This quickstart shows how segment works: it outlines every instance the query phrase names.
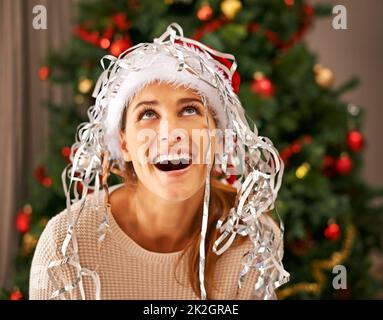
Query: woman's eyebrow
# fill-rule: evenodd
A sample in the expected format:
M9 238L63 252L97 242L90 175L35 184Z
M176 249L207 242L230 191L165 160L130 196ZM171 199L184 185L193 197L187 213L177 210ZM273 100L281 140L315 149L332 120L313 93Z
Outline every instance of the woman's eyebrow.
M137 104L136 105L133 110L133 111L142 105L157 105L160 103L156 100L152 100L148 101L142 101Z
M178 105L190 102L198 102L202 104L203 104L201 100L197 98L182 98L177 101L177 103ZM133 110L134 110L141 106L142 105L150 105L152 106L157 105L160 103L156 100L151 100L149 101L142 101L137 104L136 105Z
M202 104L203 104L201 100L197 98L182 98L178 100L177 103L177 104L181 105L180 104L191 102L198 102Z

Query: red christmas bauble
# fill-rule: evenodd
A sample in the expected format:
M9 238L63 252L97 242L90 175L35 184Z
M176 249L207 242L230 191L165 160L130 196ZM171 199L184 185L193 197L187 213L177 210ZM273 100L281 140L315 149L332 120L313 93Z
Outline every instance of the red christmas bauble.
M34 176L39 183L42 183L43 180L46 176L46 167L42 165L36 167L34 171Z
M111 39L113 37L114 33L114 29L111 27L107 27L102 35L102 38Z
M74 33L81 39L86 42L96 46L100 45L99 44L99 33L96 31L91 32L86 29L85 27L81 26L76 26L74 29Z
M9 300L21 300L23 299L23 295L20 290L15 290L12 292L11 293L9 297Z
M291 151L294 153L299 153L301 150L301 145L300 143L296 141L297 142L294 142L291 146Z
M315 14L315 10L313 6L308 4L305 4L303 7L303 11L306 16L311 17Z
M71 153L71 148L67 146L65 146L61 149L61 153L64 158L68 159Z
M110 44L110 40L108 38L104 37L103 36L100 40L100 46L102 49L106 49L109 48Z
M207 4L203 4L197 12L197 16L199 20L204 21L210 20L211 19L213 15L213 11L211 7Z
M127 21L125 13L121 12L117 13L113 16L113 23L117 26L120 31L125 31L129 29L131 25L131 22Z
M34 171L34 175L37 181L43 185L43 186L47 187L51 186L52 182L52 178L46 175L46 170L45 166L39 165Z
M111 54L117 57L126 50L130 48L132 45L132 43L129 37L125 36L125 37L118 39L114 41L113 42L110 47L109 50Z
M312 142L312 136L308 135L304 135L302 139L303 141L303 143L308 144Z
M294 0L284 0L284 1L286 5L286 6L291 7L294 5Z
M336 161L333 157L326 155L325 155L322 162L322 169L325 175L330 178L334 177L336 174L336 169L335 167Z
M287 162L290 157L291 157L293 153L290 147L288 147L284 148L280 153L280 156L284 162Z
M51 177L46 176L46 177L43 178L41 182L42 185L47 188L51 186L53 182Z
M24 233L28 232L30 228L30 214L27 214L29 213L23 211L19 211L16 218L16 228L19 232Z
M357 130L353 130L349 132L347 136L347 142L349 149L355 152L359 152L363 148L364 142L362 134L358 131Z
M99 41L99 46L104 49L108 49L110 47L111 41L112 38L114 33L114 29L111 27L107 27L109 28L106 28Z
M338 240L341 234L341 230L339 225L336 223L332 223L328 225L324 232L325 237L330 240L334 241Z
M41 66L43 67L40 67L38 72L39 78L39 79L43 81L47 79L49 75L50 71L49 67L45 66Z
M256 93L260 95L261 97L265 97L267 98L273 96L275 91L274 87L272 83L268 78L264 77L260 77L253 80L251 84L251 90Z
M346 175L350 173L352 169L353 165L352 161L348 155L342 155L336 162L336 169L338 173L342 175Z

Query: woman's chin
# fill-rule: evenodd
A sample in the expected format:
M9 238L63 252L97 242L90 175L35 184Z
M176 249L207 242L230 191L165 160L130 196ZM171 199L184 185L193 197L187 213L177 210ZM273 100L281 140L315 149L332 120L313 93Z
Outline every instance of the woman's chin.
M147 179L145 185L162 199L175 202L187 200L198 192L204 184L205 178L201 171L201 166L192 164L182 170L162 171L154 165L152 165L151 176L151 180Z

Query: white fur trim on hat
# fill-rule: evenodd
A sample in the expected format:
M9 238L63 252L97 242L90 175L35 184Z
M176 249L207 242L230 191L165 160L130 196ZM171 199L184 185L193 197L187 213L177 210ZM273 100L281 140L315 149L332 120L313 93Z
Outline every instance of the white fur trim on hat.
M109 100L105 122L105 141L113 159L121 159L122 155L120 150L119 141L119 133L121 118L124 107L128 105L135 94L141 90L147 85L157 80L171 84L176 86L181 85L194 90L200 95L202 95L207 99L208 105L211 109L220 129L226 128L226 117L219 93L216 88L185 69L178 71L178 65L179 61L174 57L165 52L161 51L143 55L135 56L130 59L130 65L135 67L122 74L123 80L117 87L110 90L115 92L115 96ZM179 46L185 53L185 61L189 66L200 69L199 59L204 55L192 48L187 48ZM225 86L231 86L230 82L221 74L221 79L225 84ZM212 81L211 76L206 70L204 74L205 79ZM216 73L220 72L212 62L211 67Z

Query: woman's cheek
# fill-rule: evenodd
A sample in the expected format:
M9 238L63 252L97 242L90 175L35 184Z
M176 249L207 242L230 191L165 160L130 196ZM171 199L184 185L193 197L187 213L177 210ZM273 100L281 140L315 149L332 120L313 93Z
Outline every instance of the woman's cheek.
M136 157L140 164L144 165L148 163L153 155L153 144L155 140L156 135L155 131L149 128L144 128L132 133L135 138L132 142L132 153L133 151L132 157Z

